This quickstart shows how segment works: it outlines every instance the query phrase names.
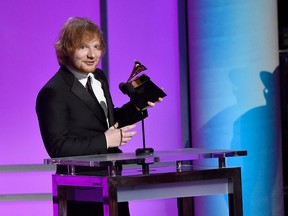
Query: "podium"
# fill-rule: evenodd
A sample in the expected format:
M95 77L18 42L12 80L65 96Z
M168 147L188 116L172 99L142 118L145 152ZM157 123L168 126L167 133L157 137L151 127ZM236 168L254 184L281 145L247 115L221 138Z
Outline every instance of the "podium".
M67 200L89 201L102 202L103 204L104 216L118 216L118 202L135 200L154 199L178 198L178 215L185 216L192 215L191 198L197 196L203 196L221 194L227 194L229 203L229 216L243 216L242 198L241 167L227 168L225 158L229 157L246 156L248 151L239 150L217 150L192 148L167 151L155 151L153 155L137 155L133 153L107 154L45 159L45 164L65 165L70 172L66 175L52 174L53 206L54 216L62 216L66 215L67 209ZM95 175L85 175L75 172L75 168L81 166L107 168L107 174ZM211 158L218 160L218 165L214 167L198 167L193 165L193 161ZM121 172L116 171L120 164L123 168Z

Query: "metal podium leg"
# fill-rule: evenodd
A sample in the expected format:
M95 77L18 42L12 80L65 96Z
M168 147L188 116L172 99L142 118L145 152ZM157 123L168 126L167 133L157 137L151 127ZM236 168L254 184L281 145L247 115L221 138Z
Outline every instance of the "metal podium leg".
M55 180L54 176L52 176L52 191L53 207L53 216L58 216L59 214L59 205L58 190L58 186Z
M229 180L229 185L232 187L233 193L229 193L228 197L229 203L229 215L232 216L243 216L243 212L242 195L242 191L241 174L241 170L240 168L234 170L235 174L232 176L234 177Z
M117 189L115 185L113 183L111 184L107 178L107 185L103 186L103 208L104 216L118 216L118 206L117 193Z
M53 216L67 216L67 192L65 187L61 186L58 185L58 181L56 176L52 176L52 187L53 205Z
M193 198L191 197L187 197L183 198L177 198L178 212L178 216L194 216L193 209Z
M58 212L59 216L67 216L67 205L66 188L64 187L58 187Z

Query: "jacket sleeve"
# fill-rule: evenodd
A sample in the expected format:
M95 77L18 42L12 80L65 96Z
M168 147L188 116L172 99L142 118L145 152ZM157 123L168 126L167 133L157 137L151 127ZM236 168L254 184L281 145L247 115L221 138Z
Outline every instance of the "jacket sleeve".
M123 127L124 126L133 124L139 121L141 121L142 118L146 118L148 115L147 109L146 111L140 112L132 102L128 102L121 107L119 108L115 108L114 111L114 115L113 115L115 118L113 124L116 122L120 123L119 124L119 127ZM109 97L111 100L113 108L114 107L111 96L109 90L109 84L103 71L99 69L97 69L97 73L96 73L98 77L99 78L104 81L105 85L107 86L107 90L109 93Z
M147 109L142 112L138 110L132 102L129 102L125 104L120 108L115 109L115 121L119 123L119 127L124 127L122 126L130 125L142 120L142 118L144 119L149 116L148 115Z
M73 121L73 117L69 116L69 107L61 91L57 90L48 87L41 90L37 97L36 106L36 110L38 118L41 133L44 144L47 151L50 157L58 157L75 156L93 154L100 154L107 153L107 148L106 139L103 131L99 130L90 134L85 133L82 135L75 135L75 133L71 132L71 121Z

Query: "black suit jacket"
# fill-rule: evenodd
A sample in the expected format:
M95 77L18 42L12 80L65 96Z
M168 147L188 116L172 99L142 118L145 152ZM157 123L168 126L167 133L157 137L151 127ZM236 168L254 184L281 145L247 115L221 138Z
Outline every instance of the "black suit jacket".
M37 97L36 105L36 109L42 137L46 149L50 157L78 156L83 155L122 152L117 148L107 149L106 139L104 133L108 128L104 112L101 106L89 93L84 87L67 68L61 67L57 73L50 79L40 91ZM108 83L103 71L97 69L93 74L102 84L103 91L107 101L109 122L111 126L118 122L120 127L134 123L142 119L141 112L137 111L134 105L130 102L117 109L114 107L110 93ZM147 117L147 112L145 112L143 117Z

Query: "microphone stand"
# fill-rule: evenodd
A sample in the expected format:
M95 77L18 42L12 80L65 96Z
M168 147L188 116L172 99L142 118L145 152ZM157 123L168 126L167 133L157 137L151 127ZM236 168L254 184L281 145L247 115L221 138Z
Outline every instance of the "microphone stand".
M136 149L136 155L153 155L154 151L154 149L152 148L146 148L145 137L145 131L143 110L141 110L141 114L142 118L141 117L142 129L142 134L143 148L140 148Z

